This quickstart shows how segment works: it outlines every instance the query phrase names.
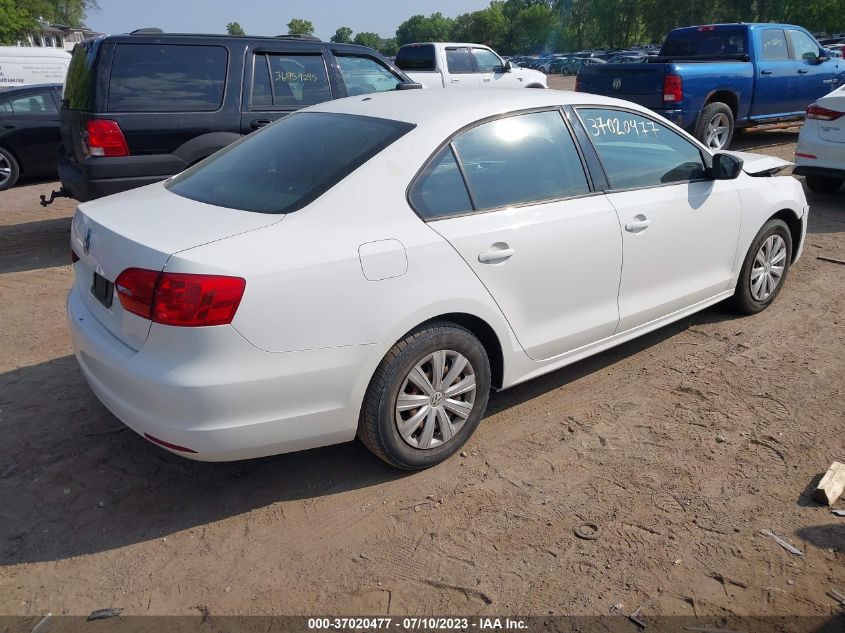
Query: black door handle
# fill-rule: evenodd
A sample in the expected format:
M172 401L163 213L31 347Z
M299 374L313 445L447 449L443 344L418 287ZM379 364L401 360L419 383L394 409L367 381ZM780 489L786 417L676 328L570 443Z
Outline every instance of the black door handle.
M798 72L800 74L807 74L808 72L808 70L804 69L799 69Z
M14 129L16 126L13 124L4 124L3 127L5 129Z
M271 123L271 121L269 120L253 120L250 125L251 130L256 130Z
M769 70L761 70L761 75L771 75L773 71Z

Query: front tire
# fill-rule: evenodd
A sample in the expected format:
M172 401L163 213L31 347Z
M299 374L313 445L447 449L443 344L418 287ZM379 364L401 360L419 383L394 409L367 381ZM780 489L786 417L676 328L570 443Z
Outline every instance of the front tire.
M459 450L478 426L487 404L491 382L490 364L484 347L468 329L450 322L434 322L415 329L392 347L376 370L366 393L359 422L358 436L368 449L388 464L401 469L412 470L427 468L443 461Z
M0 191L6 190L12 188L18 180L20 173L19 165L13 154L4 148L0 147Z
M734 134L735 124L732 110L726 104L719 102L714 102L706 105L700 114L694 130L694 136L709 148L715 150L728 149Z
M815 176L808 175L805 179L809 189L816 193L831 194L836 192L842 185L845 179Z
M755 238L747 254L742 267L733 299L734 307L743 314L756 314L770 305L778 295L786 279L792 257L792 238L788 226L781 219L772 219L765 224Z

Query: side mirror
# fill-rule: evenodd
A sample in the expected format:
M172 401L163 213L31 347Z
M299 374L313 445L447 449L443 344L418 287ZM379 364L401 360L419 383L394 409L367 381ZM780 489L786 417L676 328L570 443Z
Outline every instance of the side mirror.
M512 72L513 68L513 67L510 61L505 61L504 66L504 72Z
M405 90L422 89L423 85L417 82L403 82L396 85L396 90Z
M713 160L711 170L711 175L714 180L731 180L737 178L742 170L743 164L742 159L726 153L718 153L713 156Z
M822 50L819 55L816 59L816 63L819 64L830 60L831 58L829 52L826 50Z

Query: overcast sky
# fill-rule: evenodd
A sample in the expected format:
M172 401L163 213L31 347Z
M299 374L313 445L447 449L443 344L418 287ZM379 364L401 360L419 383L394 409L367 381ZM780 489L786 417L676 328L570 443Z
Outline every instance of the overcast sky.
M287 32L286 24L294 17L310 20L315 25L315 35L328 40L339 26L349 26L354 32L373 31L384 37L393 37L398 24L414 14L429 14L438 10L449 17L487 7L490 0L423 0L239 0L232 2L217 0L99 0L100 10L91 12L85 21L91 29L109 34L122 33L144 27L159 27L168 32L224 33L226 24L232 21L238 21L248 35L279 35Z

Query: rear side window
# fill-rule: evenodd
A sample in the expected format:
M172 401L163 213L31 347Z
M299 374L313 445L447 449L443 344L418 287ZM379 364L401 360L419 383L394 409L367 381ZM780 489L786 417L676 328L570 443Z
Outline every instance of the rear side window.
M416 44L412 45L404 46L398 51L395 62L396 66L402 70L407 71L433 71L436 69L435 60L435 52L433 44Z
M109 112L181 112L216 111L222 104L228 61L228 51L222 46L163 45L155 44L117 44L114 52L109 90L108 107Z
M480 210L563 198L589 193L589 186L576 147L559 112L555 110L507 117L483 124L464 133L454 141L455 149L467 179L475 206Z
M90 110L90 92L92 84L94 61L96 54L96 49L93 42L79 43L73 49L71 61L69 65L63 89L62 101L63 107L73 110Z
M612 189L624 189L656 186L700 180L706 177L706 169L701 152L698 147L672 130L647 117L628 112L606 109L585 109L578 111L602 163Z
M414 124L384 119L332 113L303 112L290 115L231 145L173 178L165 185L171 192L190 199L213 205L253 212L277 214L292 212L307 205L334 186L352 172L412 129Z
M410 193L409 199L412 206L423 219L432 220L442 217L471 212L473 208L462 177L450 146L446 146L430 162L414 185Z
M299 108L323 102L332 98L326 67L322 54L281 54L267 53L265 62L256 64L256 75L265 73L269 65L269 74L272 105L277 108Z
M761 41L762 49L763 59L767 61L784 61L789 59L789 53L784 31L780 29L765 29L762 33Z
M373 58L362 56L344 56L337 56L337 60L349 96L378 92L382 92L395 90L400 81L395 75Z
M54 101L49 93L38 93L24 96L13 99L9 102L13 111L16 116L27 115L41 115L46 116L51 115L55 115L57 111Z
M12 108L8 102L0 102L0 114L6 114L10 115L13 114Z
M449 74L458 74L473 73L474 69L472 57L468 49L464 48L452 48L446 50L447 66Z

